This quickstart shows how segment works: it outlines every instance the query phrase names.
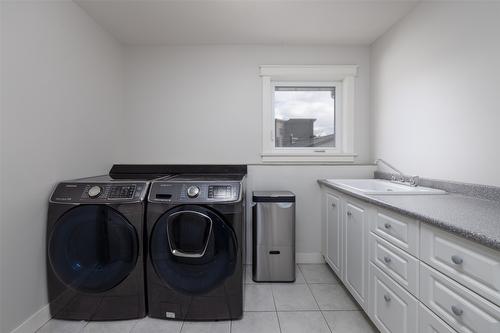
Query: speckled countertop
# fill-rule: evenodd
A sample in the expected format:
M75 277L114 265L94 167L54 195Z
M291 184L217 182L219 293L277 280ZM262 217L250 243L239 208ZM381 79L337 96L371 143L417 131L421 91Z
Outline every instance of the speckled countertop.
M390 210L432 225L456 234L496 250L500 250L500 202L472 197L458 194L426 195L367 195L351 191L328 182L322 179L317 181L323 185L344 193L364 201Z

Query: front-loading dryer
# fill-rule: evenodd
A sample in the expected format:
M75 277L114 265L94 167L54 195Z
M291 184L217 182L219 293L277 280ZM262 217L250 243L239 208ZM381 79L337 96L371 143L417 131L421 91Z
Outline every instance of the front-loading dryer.
M47 275L51 314L53 318L79 320L114 320L140 318L146 315L143 249L143 228L145 216L145 200L149 185L147 180L119 180L106 176L88 178L62 182L56 186L49 203L47 235Z
M148 202L147 225L149 256L147 263L148 308L150 317L167 319L190 320L225 320L241 318L243 310L242 260L245 216L244 183L244 175L179 175L170 179L152 181Z

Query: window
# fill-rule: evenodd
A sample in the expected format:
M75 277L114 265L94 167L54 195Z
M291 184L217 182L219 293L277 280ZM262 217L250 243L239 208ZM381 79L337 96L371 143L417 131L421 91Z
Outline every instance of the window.
M335 136L335 99L336 88L334 84L327 85L305 86L280 84L274 86L274 99L275 138L274 142L275 148L296 148L323 147L334 148L336 143Z
M263 147L262 158L264 162L353 162L355 155L352 149L352 127L354 96L354 77L357 72L357 66L261 66L261 74L263 81Z

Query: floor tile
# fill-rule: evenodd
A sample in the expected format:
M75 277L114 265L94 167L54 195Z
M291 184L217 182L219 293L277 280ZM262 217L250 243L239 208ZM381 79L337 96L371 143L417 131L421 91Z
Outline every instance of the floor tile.
M81 332L86 324L86 322L82 321L71 321L51 319L43 326L36 332L39 333L74 333Z
M363 314L361 311L324 311L323 313L329 326L333 333L374 333L378 331Z
M205 322L184 322L183 327L182 325L181 333L230 333L231 329L231 321L213 321L211 322L207 321Z
M253 281L252 276L252 266L250 265L245 265L245 284L258 284L258 282ZM300 270L296 264L295 275L296 273L296 280L292 283L297 284L304 284L306 283L301 271Z
M139 320L126 320L122 321L117 321L95 322L89 322L84 328L83 333L122 333L131 332L131 331L138 321Z
M232 322L231 333L280 333L280 329L278 319L276 312L245 312L241 320L237 320Z
M180 333L182 325L182 321L166 320L151 318L147 318L139 320L132 330L132 333L145 333L143 332L152 333Z
M281 329L281 333L330 333L330 330L321 312L317 311L308 311L306 312L278 312L279 321Z
M275 307L272 293L272 289L271 285L264 285L257 284L253 285L245 285L244 300L244 311L275 311Z
M338 284L311 284L309 286L321 310L358 310L360 309L355 301L346 289L342 285Z
M317 283L323 283L338 284L339 281L331 269L325 264L300 264L299 267L303 275L306 282L310 284Z
M285 311L308 310L318 310L318 306L312 294L307 285L293 284L277 284L273 286L273 292L275 304L278 311Z

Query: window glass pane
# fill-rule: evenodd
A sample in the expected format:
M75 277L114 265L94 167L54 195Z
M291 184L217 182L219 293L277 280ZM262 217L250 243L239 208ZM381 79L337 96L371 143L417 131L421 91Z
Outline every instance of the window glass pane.
M284 86L282 87L276 86L274 93L275 141L275 147L326 147L331 148L335 147L335 87L294 87Z

